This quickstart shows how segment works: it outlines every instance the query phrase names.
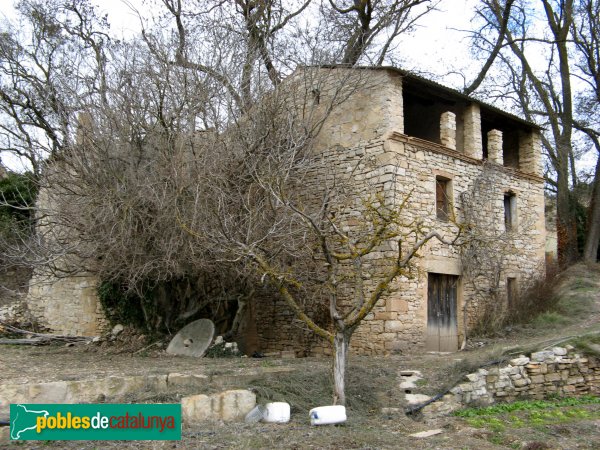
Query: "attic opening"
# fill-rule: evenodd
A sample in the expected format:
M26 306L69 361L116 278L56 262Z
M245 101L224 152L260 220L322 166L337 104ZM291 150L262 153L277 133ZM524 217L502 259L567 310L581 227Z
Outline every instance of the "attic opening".
M442 144L440 137L440 119L445 112L451 112L455 114L456 118L456 150L462 149L463 145L463 116L464 106L451 99L446 96L431 92L426 87L405 79L403 89L404 134L438 144Z
M433 100L413 95L405 92L404 95L404 128L405 134L411 136L440 144L439 121L439 115L434 113L437 108Z
M487 114L482 111L481 120L482 142L483 158L486 159L490 156L488 142L488 133L492 130L498 130L502 132L502 150L503 166L519 169L519 159L520 146L519 139L520 127L516 126L514 122L510 122L506 119L498 115L489 113Z

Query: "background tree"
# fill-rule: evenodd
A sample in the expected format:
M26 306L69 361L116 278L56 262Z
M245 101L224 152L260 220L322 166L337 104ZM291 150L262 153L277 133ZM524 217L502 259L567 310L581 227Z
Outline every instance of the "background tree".
M598 258L598 248L600 240L600 124L598 117L600 110L600 3L590 0L577 0L575 7L576 18L572 27L572 36L578 51L576 64L582 75L579 79L585 83L585 90L576 97L578 114L574 123L575 127L586 135L597 152L597 159L592 181L591 197L587 217L586 237L583 256L586 261L595 262Z
M351 65L355 65L361 61L377 66L382 65L393 49L396 41L399 36L412 29L420 18L434 9L440 1L416 0L357 0L343 1L329 0L321 3L321 12L327 33L326 41L334 46L335 62Z
M48 2L23 1L17 5L22 22L16 24L4 23L0 39L0 152L12 154L25 160L35 176L40 176L43 160L56 154L72 144L74 117L79 109L79 100L101 91L101 66L104 62L103 48L107 41L104 31L107 25L103 18L99 18L86 0L67 2L53 0Z
M539 120L551 131L542 135L542 143L557 179L547 178L548 182L555 187L557 195L557 223L559 259L562 264L569 264L578 258L575 214L569 187L571 179L575 180L572 140L574 115L571 72L572 58L568 43L569 34L573 23L573 0L541 1L545 18L542 35L534 34L535 28L531 26L533 10L527 1L482 0L477 13L484 25L475 33L474 44L477 50L488 55L484 71L488 68L492 59L496 57L508 76L503 88L499 86L499 96L510 98L528 120ZM539 69L532 60L533 48L543 52L547 65Z
M571 192L579 185L577 154L574 142L578 139L577 130L586 134L592 146L597 136L596 112L598 101L596 85L598 81L597 66L598 57L597 30L598 2L579 0L545 0L538 4L525 1L482 0L476 14L483 25L472 35L475 52L485 61L480 72L465 90L468 94L481 86L488 96L506 105L512 105L528 119L542 123L547 130L541 137L550 165L546 175L550 190L556 193L559 261L564 265L578 259L576 215L578 201ZM592 260L596 257L599 231L596 226L600 219L596 210L597 201L592 201L589 208L584 254L586 259ZM487 76L487 83L482 83Z

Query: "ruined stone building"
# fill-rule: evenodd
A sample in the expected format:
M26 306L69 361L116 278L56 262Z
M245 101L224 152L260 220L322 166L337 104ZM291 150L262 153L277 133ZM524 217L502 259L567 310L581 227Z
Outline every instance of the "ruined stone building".
M468 213L472 219L489 228L489 237L500 236L502 243L488 245L489 258L497 258L503 252L501 267L493 273L480 273L474 283L467 279L464 265L474 265L459 250L431 240L418 261L418 274L412 278L399 278L394 289L371 313L352 336L351 348L355 353L378 354L396 351L453 351L459 348L466 324L473 325L485 306L476 290L485 291L488 300L503 303L496 306L496 311L505 311L527 282L544 272L545 246L544 198L539 127L452 89L395 68L365 68L362 78L370 80L331 114L319 136L316 150L324 152L341 173L354 170L354 183L359 184L374 180L384 191L394 189L411 197L403 213L420 218L425 226L450 236L457 231L450 217L462 221ZM310 353L329 353L328 347L305 333L282 302L273 301L270 305L261 305L257 321L263 345L265 349L304 351ZM476 202L463 202L468 197L479 197ZM330 68L339 71L350 69Z
M347 172L351 167L357 184L374 181L384 189L393 188L410 195L405 214L420 217L424 225L449 236L457 232L452 217L460 221L468 214L478 214L492 235L504 236L504 249L508 244L511 250L503 259L501 269L474 283L466 277L464 255L456 248L431 240L417 262L418 270L412 278L399 278L394 289L361 324L353 336L351 350L361 354L378 354L397 351L452 351L459 348L466 324L474 324L483 305L476 289L491 290L494 278L497 307L509 308L516 294L532 278L544 272L545 246L544 198L539 128L535 125L447 87L395 68L332 68L322 70L362 70L362 78L370 80L359 88L328 117L317 139L316 149L326 153L338 171ZM102 315L93 293L94 277L84 276L78 279L60 281L55 284L35 283L30 291L28 305L51 329L78 334L97 334ZM310 336L282 301L274 298L256 308L256 322L262 351L294 350L304 354L328 353L327 345ZM484 184L477 203L465 203L464 199L478 197L472 192Z

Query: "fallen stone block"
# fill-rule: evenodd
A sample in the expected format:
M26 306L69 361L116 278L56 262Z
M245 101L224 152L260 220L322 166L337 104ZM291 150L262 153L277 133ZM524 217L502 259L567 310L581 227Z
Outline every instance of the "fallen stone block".
M207 383L208 376L200 374L190 374L170 373L167 378L167 383L169 386L184 387L199 387Z
M534 361L538 362L551 361L553 360L555 355L552 351L539 351L541 352L536 352L531 354L531 360Z
M530 358L522 355L517 358L513 359L509 361L509 364L513 366L524 366L530 362Z
M429 400L431 399L431 397L423 394L406 394L405 397L406 400L409 405L418 405L424 403Z
M425 438L433 436L439 434L443 433L443 429L432 429L434 430L429 430L421 432L415 433L409 435L410 437L421 438Z
M243 420L246 415L256 406L256 396L253 392L246 390L232 390L208 396L209 395L198 395L182 398L181 402L182 408L182 416L184 423L188 424L201 421L213 420L234 421Z

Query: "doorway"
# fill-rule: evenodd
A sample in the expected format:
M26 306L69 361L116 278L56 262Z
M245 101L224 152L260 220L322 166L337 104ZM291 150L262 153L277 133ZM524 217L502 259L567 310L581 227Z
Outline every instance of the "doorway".
M458 350L457 302L457 296L458 276L434 273L428 273L428 300L427 331L426 348L430 351L450 352Z

